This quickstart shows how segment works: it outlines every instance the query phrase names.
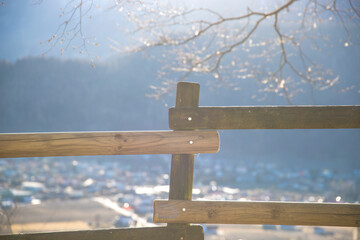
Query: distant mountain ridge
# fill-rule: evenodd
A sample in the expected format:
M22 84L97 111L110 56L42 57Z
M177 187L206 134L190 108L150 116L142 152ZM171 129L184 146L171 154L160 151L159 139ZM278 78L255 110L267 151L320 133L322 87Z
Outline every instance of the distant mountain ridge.
M159 66L157 62L143 58L136 54L103 63L96 64L94 69L87 61L49 59L45 58L28 58L19 60L14 63L0 62L0 133L11 132L86 131L154 130L159 129L168 130L168 107L174 105L175 96L166 96L161 102L144 96L151 91L148 86L159 84L156 78L156 72ZM280 162L286 164L296 164L310 165L317 161L319 165L350 168L360 167L360 152L359 148L360 138L360 130L246 130L238 131L220 131L221 139L221 152L216 155L204 155L209 157L229 160L244 161ZM284 104L284 100L277 98L261 102L254 100L244 84L242 91L233 91L225 88L221 88L211 91L206 86L207 79L197 78L201 83L200 105L249 105ZM335 95L333 90L319 93L319 104L359 104L359 98L352 94ZM307 95L297 97L295 102L308 102ZM255 86L251 83L249 89ZM164 102L169 105L164 107Z

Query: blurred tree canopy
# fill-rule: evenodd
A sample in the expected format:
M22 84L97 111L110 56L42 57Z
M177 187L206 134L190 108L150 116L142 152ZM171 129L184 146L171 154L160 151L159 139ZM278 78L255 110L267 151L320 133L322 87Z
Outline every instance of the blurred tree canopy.
M62 9L60 17L64 20L53 35L48 39L49 49L60 44L62 52L72 48L89 54L90 59L93 59L87 48L88 44L97 45L96 38L84 35L83 22L92 18L97 8L104 8L110 11L118 11L121 17L126 18L127 23L122 26L133 40L131 46L124 46L115 39L112 47L119 52L133 52L144 51L151 55L151 49L157 48L155 59L163 63L158 75L161 80L160 86L150 86L153 90L153 97L158 98L174 89L176 82L183 81L192 77L206 74L211 80L206 83L212 86L225 86L239 91L247 80L258 82L259 94L253 98L262 98L271 93L284 97L291 104L292 97L299 93L307 91L313 96L313 91L336 87L340 77L317 54L322 52L327 60L332 56L326 56L327 49L340 41L341 47L345 48L360 43L360 2L353 0L314 0L240 1L230 0L218 2L210 1L164 1L118 0L99 1L93 0L68 0ZM80 40L80 44L74 45L74 40ZM342 88L337 91L345 91L350 89ZM341 32L333 30L341 28Z

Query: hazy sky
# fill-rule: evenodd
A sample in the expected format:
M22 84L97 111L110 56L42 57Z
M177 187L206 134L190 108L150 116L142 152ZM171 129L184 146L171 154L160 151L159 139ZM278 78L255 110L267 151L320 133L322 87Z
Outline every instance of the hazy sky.
M0 33L1 37L0 52L0 59L4 59L14 61L17 59L29 56L39 56L48 49L49 44L40 44L40 42L46 42L55 32L58 26L65 19L58 17L61 13L60 8L64 6L65 0L58 0L44 1L40 4L36 4L35 0L26 1L20 0L12 0L10 1L5 1L5 7L0 7ZM84 31L90 35L95 35L100 46L90 48L91 52L101 57L105 57L114 53L109 47L111 37L120 41L125 40L121 32L117 23L120 19L119 14L115 11L102 10L96 9L94 17L91 20L87 19L84 22ZM79 52L70 50L64 53L64 58L71 57L83 57L77 53ZM47 56L60 56L60 48L57 48L47 54Z
M0 52L0 59L4 59L14 61L17 59L29 56L39 56L48 50L50 45L45 42L55 33L58 26L67 19L59 17L61 13L61 9L69 0L44 0L39 4L40 0L3 0L5 6L0 8L0 33L1 37ZM112 1L94 1L95 5L92 12L84 19L83 24L83 30L87 36L96 36L96 40L99 44L98 48L89 46L89 49L92 54L104 58L116 53L109 47L113 39L124 45L128 44L130 40L124 31L129 23L125 21L122 14L115 10L107 9ZM237 0L229 0L224 4L219 4L219 1L211 0L205 2L201 0L183 0L178 2L170 1L172 5L186 5L190 7L208 7L224 13L229 16L239 14L239 12L244 12L249 4L253 10L264 6L264 1L241 1L241 5ZM64 53L63 58L74 57L79 58L83 57L76 51L69 50ZM61 45L46 54L48 56L60 56ZM101 8L98 7L98 3L102 3ZM275 0L270 7L274 5ZM93 16L91 20L88 17ZM159 1L163 3L167 1ZM43 42L46 44L39 44Z

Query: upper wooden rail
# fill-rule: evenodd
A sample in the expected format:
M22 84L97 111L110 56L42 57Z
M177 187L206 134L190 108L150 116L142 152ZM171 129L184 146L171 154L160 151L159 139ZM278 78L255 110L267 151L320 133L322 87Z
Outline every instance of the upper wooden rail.
M165 240L174 239L195 240L204 239L204 234L203 230L201 226L188 226L190 227L178 228L177 229L166 227L156 227L140 228L114 229L92 230L81 231L61 232L44 233L22 234L0 235L0 240L75 240L118 240L122 239L131 240L141 240L148 239Z
M189 129L320 129L343 128L360 128L360 106L289 106L267 107L209 107L187 108L173 108L169 109L169 125L170 129L184 130Z
M57 133L42 133L0 134L0 158L38 157L55 156L79 156L102 155L118 155L141 154L165 154L180 153L184 154L203 153L217 153L220 143L217 131L157 131L155 132L150 131L146 132L79 132Z
M154 202L154 222L161 223L198 223L221 224L259 224L282 225L300 225L323 226L337 226L360 227L360 204L313 203L268 202L242 202L220 201L198 201L170 200L168 201L158 200Z

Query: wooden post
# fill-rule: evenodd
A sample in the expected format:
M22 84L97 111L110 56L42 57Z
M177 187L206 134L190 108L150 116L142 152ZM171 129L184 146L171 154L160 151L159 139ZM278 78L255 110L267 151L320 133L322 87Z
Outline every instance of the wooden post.
M192 198L193 177L194 163L194 154L172 154L171 167L170 179L169 200L191 200ZM195 83L180 82L177 86L176 104L175 108L178 107L198 107L199 103L199 95L200 85ZM188 226L188 224L168 224L169 227L178 228L182 228ZM189 116L187 120L192 121L191 116Z

